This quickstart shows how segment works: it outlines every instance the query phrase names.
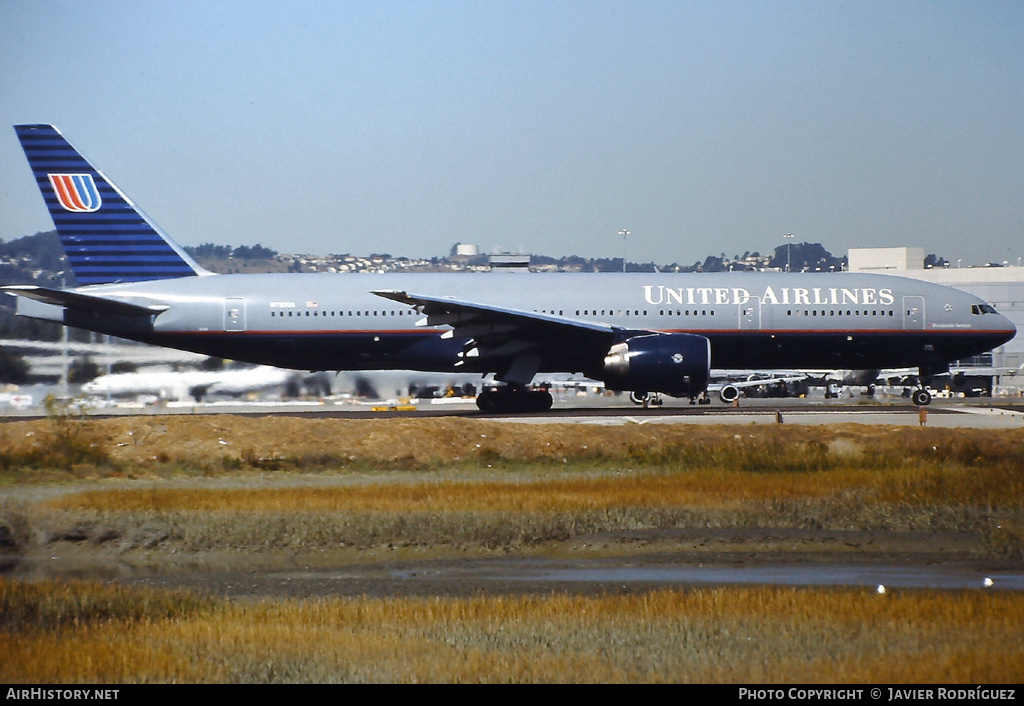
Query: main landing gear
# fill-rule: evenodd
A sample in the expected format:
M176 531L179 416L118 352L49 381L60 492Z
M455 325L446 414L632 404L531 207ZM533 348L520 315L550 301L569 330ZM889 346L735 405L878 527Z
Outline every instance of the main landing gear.
M932 398L930 393L925 388L917 388L911 394L911 399L914 405L919 406L925 406L930 404Z
M524 387L507 385L502 387L488 388L479 394L476 401L478 408L485 413L539 413L549 411L553 403L553 398L547 390L530 390Z

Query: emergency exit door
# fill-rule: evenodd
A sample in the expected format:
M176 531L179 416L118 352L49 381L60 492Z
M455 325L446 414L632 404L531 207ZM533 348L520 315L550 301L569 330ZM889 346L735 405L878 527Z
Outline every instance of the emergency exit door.
M242 298L229 298L224 300L224 330L227 332L241 332L246 330L246 301Z

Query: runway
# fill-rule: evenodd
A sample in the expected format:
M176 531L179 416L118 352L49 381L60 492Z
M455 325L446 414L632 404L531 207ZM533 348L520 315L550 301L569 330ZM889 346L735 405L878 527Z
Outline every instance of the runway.
M967 428L1015 429L1024 426L1024 399L1014 397L937 400L927 407L918 407L901 398L831 400L795 398L767 399L745 399L736 405L726 405L716 401L708 405L691 405L682 400L666 400L663 405L645 408L631 404L625 396L588 396L584 398L556 395L554 407L546 413L514 414L487 414L478 410L473 400L468 398L382 401L367 402L344 399L252 402L248 401L225 401L196 404L172 403L157 405L114 405L92 409L89 415L99 417L174 414L229 414L253 416L306 416L320 418L371 419L453 417L497 420L529 424L564 423L607 425L638 424L854 424ZM45 416L39 410L0 409L0 418L28 418Z
M802 400L755 400L733 407L722 406L693 411L685 408L617 409L613 412L602 410L554 410L545 417L535 416L519 417L517 421L532 423L568 422L598 424L663 424L674 423L697 424L855 424L965 428L1021 428L1024 424L1024 406L1014 405L948 403L922 408L906 405L861 406L846 404L810 404Z

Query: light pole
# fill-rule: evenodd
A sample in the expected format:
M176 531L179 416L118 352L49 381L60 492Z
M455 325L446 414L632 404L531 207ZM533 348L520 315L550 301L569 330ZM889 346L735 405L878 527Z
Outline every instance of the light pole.
M795 237L793 233L787 233L782 237L788 239L787 246L787 272L791 271L791 239Z
M61 325L61 369L59 382L60 392L61 396L66 400L69 396L69 383L68 344L68 330L67 326ZM66 286L66 268L51 275L51 279L60 281L60 289L64 290ZM62 257L61 261L65 268L67 267L66 258Z
M626 239L630 233L627 229L623 229L618 232L623 237L624 243L624 252L622 270L624 274L626 271L626 252L627 254Z

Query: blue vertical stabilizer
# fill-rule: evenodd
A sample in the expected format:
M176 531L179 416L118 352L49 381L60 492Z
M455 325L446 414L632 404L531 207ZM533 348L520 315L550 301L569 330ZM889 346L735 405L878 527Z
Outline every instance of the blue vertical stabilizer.
M16 125L15 129L55 226L70 265L80 285L155 280L209 274L172 241L99 171L94 167L51 125Z

